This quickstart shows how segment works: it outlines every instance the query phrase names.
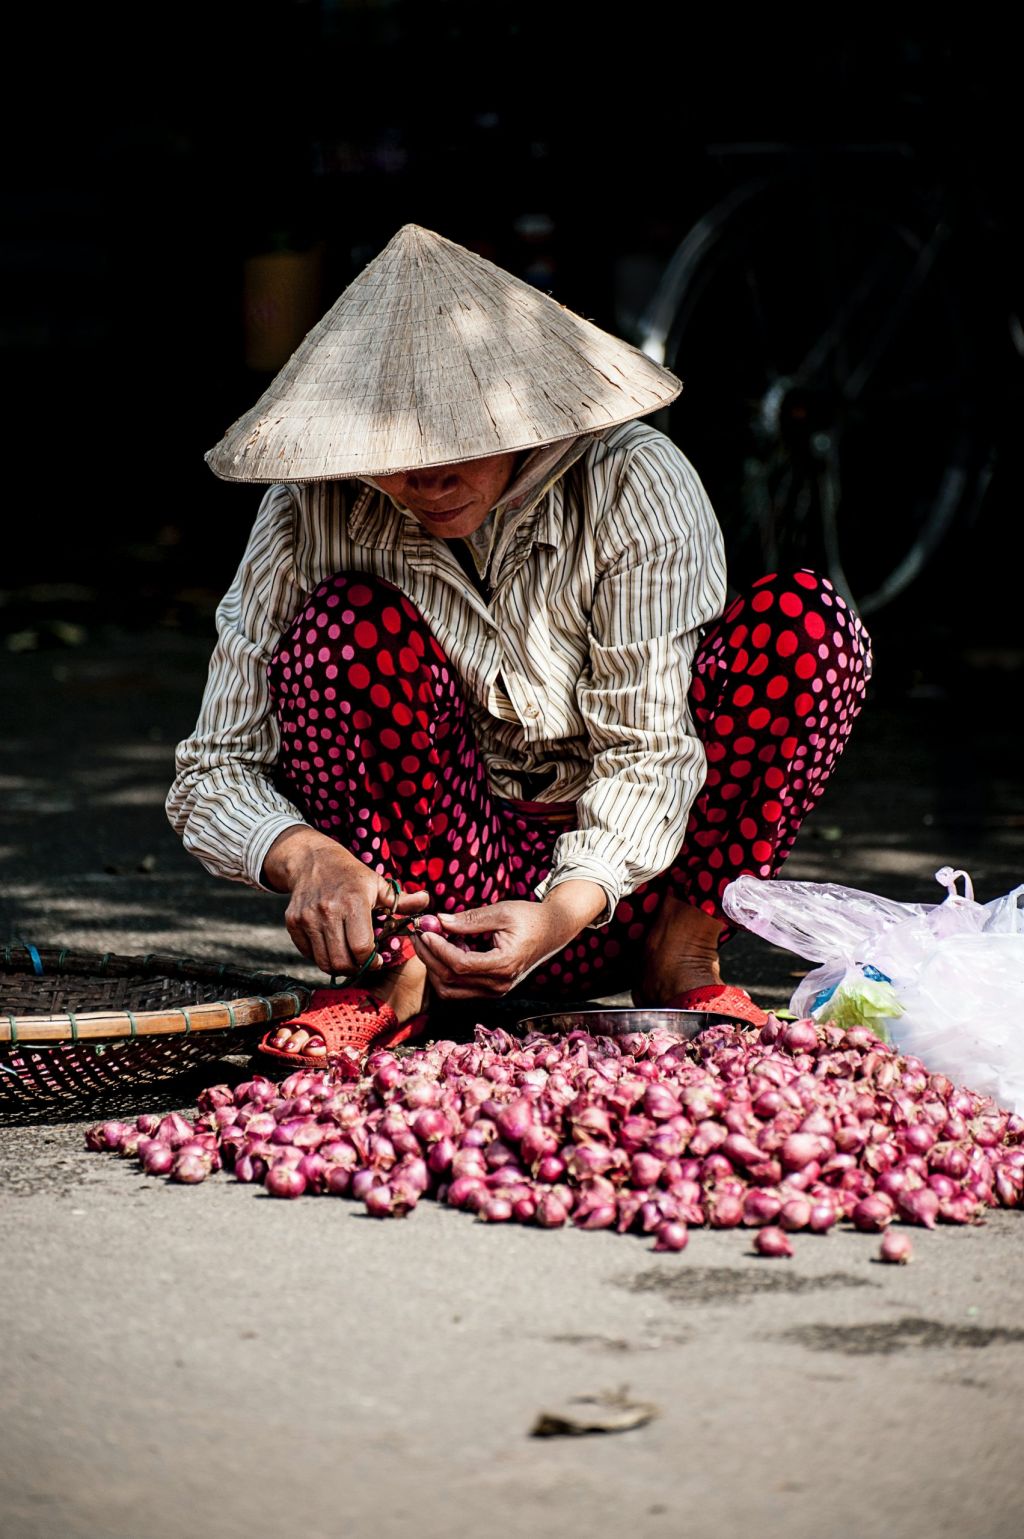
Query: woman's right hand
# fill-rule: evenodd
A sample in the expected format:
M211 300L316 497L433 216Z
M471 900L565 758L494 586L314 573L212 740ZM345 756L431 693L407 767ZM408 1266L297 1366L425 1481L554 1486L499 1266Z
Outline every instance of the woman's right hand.
M282 832L270 847L263 866L263 880L268 887L291 894L284 921L298 951L326 973L353 973L360 969L374 950L373 911L384 911L410 915L424 911L430 901L428 893L402 893L396 899L392 885L337 842L309 827L295 826Z

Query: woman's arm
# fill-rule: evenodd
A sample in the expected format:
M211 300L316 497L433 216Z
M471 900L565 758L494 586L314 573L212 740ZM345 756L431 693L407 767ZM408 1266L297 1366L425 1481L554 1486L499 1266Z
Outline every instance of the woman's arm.
M578 828L557 841L552 873L538 889L539 903L505 902L440 917L449 935L490 934L491 949L464 954L441 935L419 935L415 942L438 996L459 999L506 992L588 926L606 924L619 898L671 864L682 842L690 807L704 779L705 756L693 729L688 702L692 660L701 627L718 619L727 593L721 534L704 491L688 462L668 440L651 434L632 452L602 523L601 571L591 617L590 665L577 696L589 728L594 757L590 779L577 805Z
M242 563L217 612L218 641L212 656L199 718L193 733L177 746L177 773L166 801L167 816L187 847L212 874L263 887L263 865L269 850L282 831L304 823L300 811L273 787L270 775L278 753L278 734L271 707L266 670L269 659L305 596L295 578L293 557L295 509L293 489L279 484L265 494Z
M599 524L600 568L591 617L590 667L578 686L578 700L588 728L594 758L589 781L577 804L577 828L559 839L552 871L538 891L543 896L567 880L588 879L604 888L608 905L593 923L606 923L618 899L670 865L682 843L689 811L705 776L705 755L693 727L688 700L692 660L703 628L720 617L726 596L726 569L721 532L701 483L686 458L666 437L650 432L631 451Z

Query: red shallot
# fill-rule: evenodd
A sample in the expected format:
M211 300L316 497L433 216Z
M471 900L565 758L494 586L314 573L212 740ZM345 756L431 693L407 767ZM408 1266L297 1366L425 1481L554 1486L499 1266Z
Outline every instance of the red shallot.
M224 1166L242 1184L262 1184L272 1196L343 1195L377 1217L402 1216L429 1197L483 1220L648 1235L659 1251L681 1250L691 1227L752 1227L760 1255L791 1256L793 1233L824 1234L840 1223L883 1236L883 1245L901 1249L906 1225L971 1224L989 1207L1019 1208L1024 1202L1024 1118L1008 1115L987 1096L956 1085L862 1029L771 1019L759 1033L729 1026L712 1026L689 1044L658 1030L616 1039L575 1031L552 1037L478 1027L472 1042L437 1041L408 1051L377 1050L363 1063L349 1053L337 1071L302 1066L278 1083L260 1075L233 1088L218 1085L201 1093L194 1122L177 1113L100 1123L86 1131L87 1148L136 1159L145 1172L192 1185ZM420 915L419 928L441 934L442 923Z
M297 1169L278 1164L268 1170L265 1180L265 1188L271 1196L285 1198L295 1198L301 1196L306 1189L306 1182L304 1177Z
M773 1226L768 1226L758 1230L754 1243L755 1249L759 1255L774 1258L785 1258L794 1256L794 1249L788 1235L783 1229Z
M890 1229L884 1234L879 1251L879 1259L884 1262L891 1263L906 1264L912 1260L913 1248L910 1237L900 1231Z

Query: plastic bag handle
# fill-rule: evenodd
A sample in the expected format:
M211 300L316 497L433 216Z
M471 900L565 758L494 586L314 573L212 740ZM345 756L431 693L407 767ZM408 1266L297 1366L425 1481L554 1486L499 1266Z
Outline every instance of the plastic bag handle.
M956 884L958 879L962 878L964 883L964 892L962 896L969 901L974 902L974 893L973 884L968 873L964 870L946 865L935 872L935 879L938 883L946 888L948 898L956 898L961 896L956 890Z

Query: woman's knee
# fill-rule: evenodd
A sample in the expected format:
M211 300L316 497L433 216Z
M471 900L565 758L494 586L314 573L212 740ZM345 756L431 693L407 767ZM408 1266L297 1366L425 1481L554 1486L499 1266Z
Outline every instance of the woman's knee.
M410 732L418 738L432 727L460 720L463 708L456 674L416 605L393 584L375 575L343 571L324 580L311 592L267 665L273 706L282 733L326 734L335 742L353 730L379 736L385 747L396 747Z
M410 679L432 665L448 661L417 606L393 584L373 574L343 571L326 578L311 591L303 606L286 629L270 666L272 675L286 669L321 676L324 683L334 685L341 678L349 689L359 692L369 687L372 680Z
M420 627L426 632L429 628L417 606L396 586L379 575L354 571L341 571L324 579L310 592L302 609L293 619L292 628L305 624L321 628L325 625L349 628L368 623L381 626L385 635L398 636L411 627Z
M871 667L871 640L863 621L828 578L806 567L792 571L765 575L736 597L726 610L715 640L721 652L738 655L742 672L763 673L767 667L797 674L806 680L837 665L869 679ZM752 669L749 661L757 655L760 663Z

